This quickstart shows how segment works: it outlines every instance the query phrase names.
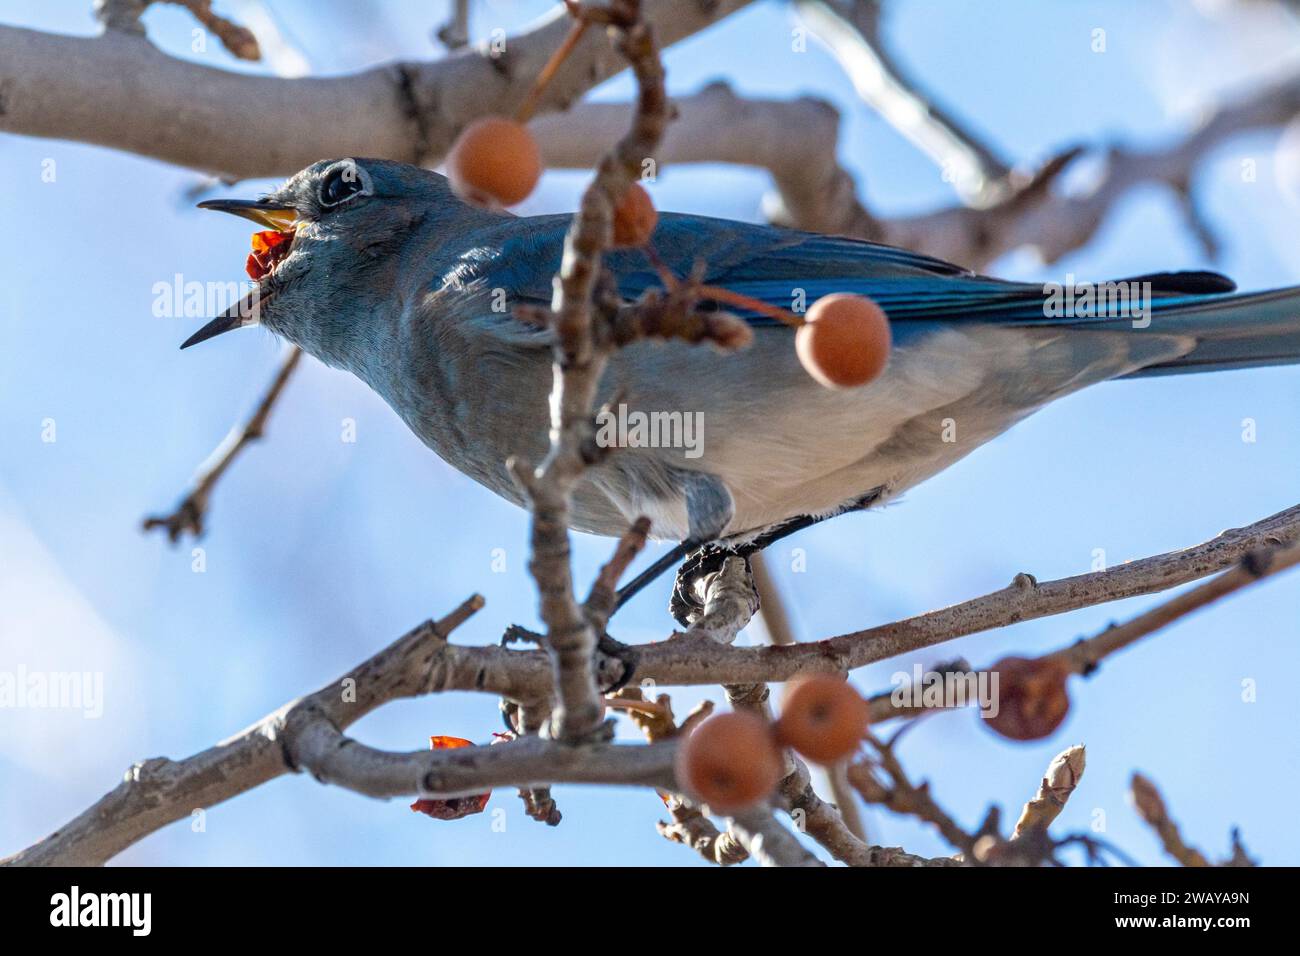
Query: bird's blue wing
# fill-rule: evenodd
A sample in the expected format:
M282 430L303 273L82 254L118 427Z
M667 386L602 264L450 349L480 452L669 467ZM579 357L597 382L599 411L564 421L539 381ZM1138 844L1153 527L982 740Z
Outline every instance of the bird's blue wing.
M1149 323L1135 322L1133 314L1051 308L1050 291L1041 284L1012 282L982 276L935 258L876 243L682 214L663 214L653 238L654 253L677 277L687 277L702 262L705 282L786 310L799 311L832 292L869 296L886 311L899 341L949 322L976 321L1001 325L1051 325L1192 335L1199 345L1185 357L1149 372L1227 368L1300 361L1300 290L1292 289L1246 295L1228 295L1235 287L1229 279L1212 272L1162 273L1131 277L1117 283L1149 294ZM513 221L490 267L489 283L507 288L515 298L548 302L571 217L563 215ZM605 258L624 296L631 300L663 283L644 249L614 250ZM727 306L755 326L781 325L776 319Z
M685 278L702 262L705 282L790 311L801 311L822 296L838 292L866 295L878 302L893 321L978 319L1005 324L1051 321L1042 308L1046 294L1041 284L1011 282L982 276L935 258L889 246L849 238L808 233L683 214L663 214L653 238L654 253L678 278ZM558 269L570 216L547 216L515 221L491 268L490 283L509 289L516 298L550 301L552 277ZM610 252L605 261L617 278L620 290L629 300L663 284L646 250L630 249ZM1232 283L1209 272L1138 277L1153 280L1153 292L1169 305L1200 301L1204 293L1232 291ZM756 325L780 324L775 320L749 311L730 309Z

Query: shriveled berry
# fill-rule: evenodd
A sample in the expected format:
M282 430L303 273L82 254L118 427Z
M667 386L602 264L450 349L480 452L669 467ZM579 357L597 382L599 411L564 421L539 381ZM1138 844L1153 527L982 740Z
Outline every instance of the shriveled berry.
M420 798L409 806L412 811L423 813L435 819L454 820L482 812L485 808L491 795L491 790L483 794L444 799ZM463 738L448 736L430 736L431 749L456 749L476 746L472 742Z
M985 719L987 724L995 732L1010 739L1022 741L1040 739L1048 736L1058 728L1067 715L1070 704L1066 684L1070 672L1063 665L1049 659L1014 657L1003 658L988 669L998 675L998 708L996 714Z

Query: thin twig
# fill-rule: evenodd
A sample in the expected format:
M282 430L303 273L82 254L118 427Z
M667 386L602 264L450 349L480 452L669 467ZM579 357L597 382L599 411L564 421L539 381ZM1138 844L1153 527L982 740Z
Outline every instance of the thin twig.
M913 816L934 826L947 841L963 853L967 860L977 859L975 849L979 834L969 833L957 824L951 816L938 805L931 795L927 783L913 784L908 777L894 751L893 743L880 740L869 731L864 737L874 750L875 759L864 759L850 765L846 771L849 781L867 803L882 805L893 811ZM888 784L881 781L876 774L877 769L883 770L889 780Z
M1090 638L1079 641L1047 657L1067 665L1072 673L1090 674L1102 659L1123 649L1136 641L1205 606L1270 576L1300 564L1300 542L1282 548L1264 549L1247 553L1234 568L1198 586L1161 603L1152 609L1122 624L1112 626Z
M214 13L211 8L211 0L163 0L187 8L200 23L218 37L224 47L236 58L248 61L257 61L261 59L261 51L255 36L250 30Z
M761 865L773 867L797 866L802 867L817 867L823 865L812 853L802 846L796 837L781 825L770 808L761 804L737 813L732 819L732 829L739 841Z
M221 477L246 446L262 438L271 412L302 357L302 350L296 346L288 346L282 362L265 394L252 415L243 426L236 426L202 466L192 488L173 512L165 516L149 516L143 522L143 530L148 531L159 527L164 528L170 541L175 544L187 532L198 538L203 534L211 492Z
M969 205L986 206L1007 195L1010 167L968 129L919 88L891 56L881 34L879 0L797 0L796 9L828 46L848 75L859 95L940 167Z
M1207 867L1212 865L1201 851L1187 844L1182 837L1179 828L1169 816L1164 801L1154 783L1139 773L1134 773L1131 779L1130 792L1131 799L1139 815L1157 834L1165 851L1182 865L1186 867Z
M453 0L451 15L446 23L436 31L436 37L448 50L455 51L467 45L469 41L469 27L470 5L469 0Z
M544 645L550 653L555 674L556 703L552 718L553 735L564 741L582 741L598 731L601 723L601 707L593 668L597 634L591 618L574 596L568 525L570 495L585 471L603 452L594 443L592 415L596 394L613 341L606 329L595 327L593 304L601 272L602 254L611 241L613 209L637 176L643 159L653 155L670 113L658 51L648 26L642 21L639 0L618 0L608 8L615 44L631 66L640 90L631 128L600 164L567 233L550 326L554 334L551 442L546 458L535 468L516 458L508 464L533 513L529 567L540 593L540 616L546 626Z
M1015 826L1011 840L1023 839L1031 831L1045 831L1060 813L1082 777L1086 764L1086 752L1083 745L1073 745L1060 753L1051 761L1033 799L1025 804Z

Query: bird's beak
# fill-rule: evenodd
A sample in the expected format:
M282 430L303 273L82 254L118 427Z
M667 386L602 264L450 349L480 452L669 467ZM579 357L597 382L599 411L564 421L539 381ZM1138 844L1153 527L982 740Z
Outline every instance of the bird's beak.
M216 199L200 202L197 207L230 213L248 219L265 228L280 231L292 230L297 220L297 211L291 206L260 200ZM233 329L259 324L261 306L272 294L259 285L229 309L213 319L185 341L179 348L185 349Z
M222 211L248 219L266 228L284 232L293 227L297 219L297 212L293 207L260 200L217 199L200 202L198 208Z
M261 306L273 295L258 286L252 290L237 303L212 320L191 336L180 346L182 350L234 329L259 324Z

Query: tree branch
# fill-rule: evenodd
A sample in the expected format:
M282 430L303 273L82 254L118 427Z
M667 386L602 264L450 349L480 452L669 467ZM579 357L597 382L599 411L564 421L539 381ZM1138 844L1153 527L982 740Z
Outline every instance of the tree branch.
M536 705L550 699L552 675L546 654L491 646L462 647L447 643L446 634L480 605L473 599L440 623L426 622L341 679L263 719L238 736L180 762L154 758L133 767L118 788L48 838L0 863L102 863L141 838L199 808L214 805L294 768L285 759L294 736L323 717L325 731L301 746L308 762L321 755L323 771L351 781L333 760L345 747L328 729L341 730L387 700L444 690L481 691ZM636 649L637 674L660 685L784 681L798 673L840 671L983 630L1175 586L1225 568L1257 548L1294 541L1300 533L1300 505L1191 548L1136 561L1105 571L1039 584L1024 574L1009 588L949 608L835 638L785 647L731 647L705 637L680 637ZM494 748L515 756L471 761L482 771L426 779L480 793L485 784L591 781L591 772L646 782L663 771L657 785L671 790L671 742L653 745L654 755L642 755L635 748L595 746L580 752L598 754L597 770L589 772L554 750L556 773L545 781L524 779L537 772L537 744L522 741ZM398 762L368 765L355 782L394 792L396 768L429 773L467 758L467 749L398 755ZM612 684L624 671L625 661L597 654L597 677ZM407 792L415 792L419 776L411 776ZM350 700L343 699L346 686L354 688ZM898 862L915 865L903 854Z
M527 32L509 40L496 56L487 45L466 48L435 62L401 62L343 76L288 79L234 73L176 59L157 49L143 35L112 28L87 39L0 25L0 130L34 136L69 139L127 151L235 179L288 175L324 157L360 155L424 164L439 162L464 126L487 114L511 115L527 94L530 83L570 28L563 6ZM563 109L626 65L598 31L588 31L548 88L538 108L543 111ZM646 18L662 44L670 45L745 7L751 0L646 0Z
M749 683L785 681L799 673L840 672L979 632L1121 599L1162 591L1224 570L1258 548L1283 545L1300 538L1300 509L1300 504L1242 528L1227 530L1207 542L1185 549L1133 561L1110 569L1042 583L1022 573L1007 588L939 610L823 640L786 647L736 648L682 637L643 648L639 655L638 676L651 678L660 684L715 684L723 674L728 682Z
M598 637L596 622L575 596L571 569L568 514L572 491L589 466L609 450L596 447L592 418L598 386L615 342L604 311L597 316L594 301L602 279L602 256L611 239L614 209L637 176L645 159L653 157L670 116L662 65L652 31L642 18L639 0L620 0L601 12L609 16L616 47L629 63L638 82L638 98L630 129L602 159L567 232L562 263L555 281L556 296L546 324L553 334L553 386L551 396L550 446L544 459L536 468L514 457L508 464L532 511L530 569L540 594L539 614L546 626L543 643L553 660L556 696L551 733L573 743L590 737L601 725L602 711L594 673L594 654ZM603 598L598 584L596 617L601 625L613 602ZM616 569L626 566L626 544L610 563ZM645 525L639 522L630 537L644 539Z
M457 660L454 651L475 652L487 648L452 648L446 635L483 605L476 595L440 622L426 622L336 681L274 712L240 734L181 761L153 758L130 767L122 783L69 823L36 844L1 861L0 865L99 865L147 835L199 809L208 808L290 771L308 770L317 778L376 798L409 795L448 797L477 793L498 785L530 786L567 782L612 783L673 787L673 741L647 746L595 744L578 748L529 736L499 746L402 753L381 752L345 737L341 730L381 705L465 682L464 660ZM481 664L470 664L481 675Z
M749 853L764 866L777 867L787 866L816 867L823 865L815 856L801 845L797 838L781 825L769 807L760 805L739 812L732 820L732 832Z
M797 12L824 41L846 72L860 97L940 167L969 205L983 207L1005 197L1010 190L1008 165L974 134L918 87L890 54L880 33L880 0L796 0Z

